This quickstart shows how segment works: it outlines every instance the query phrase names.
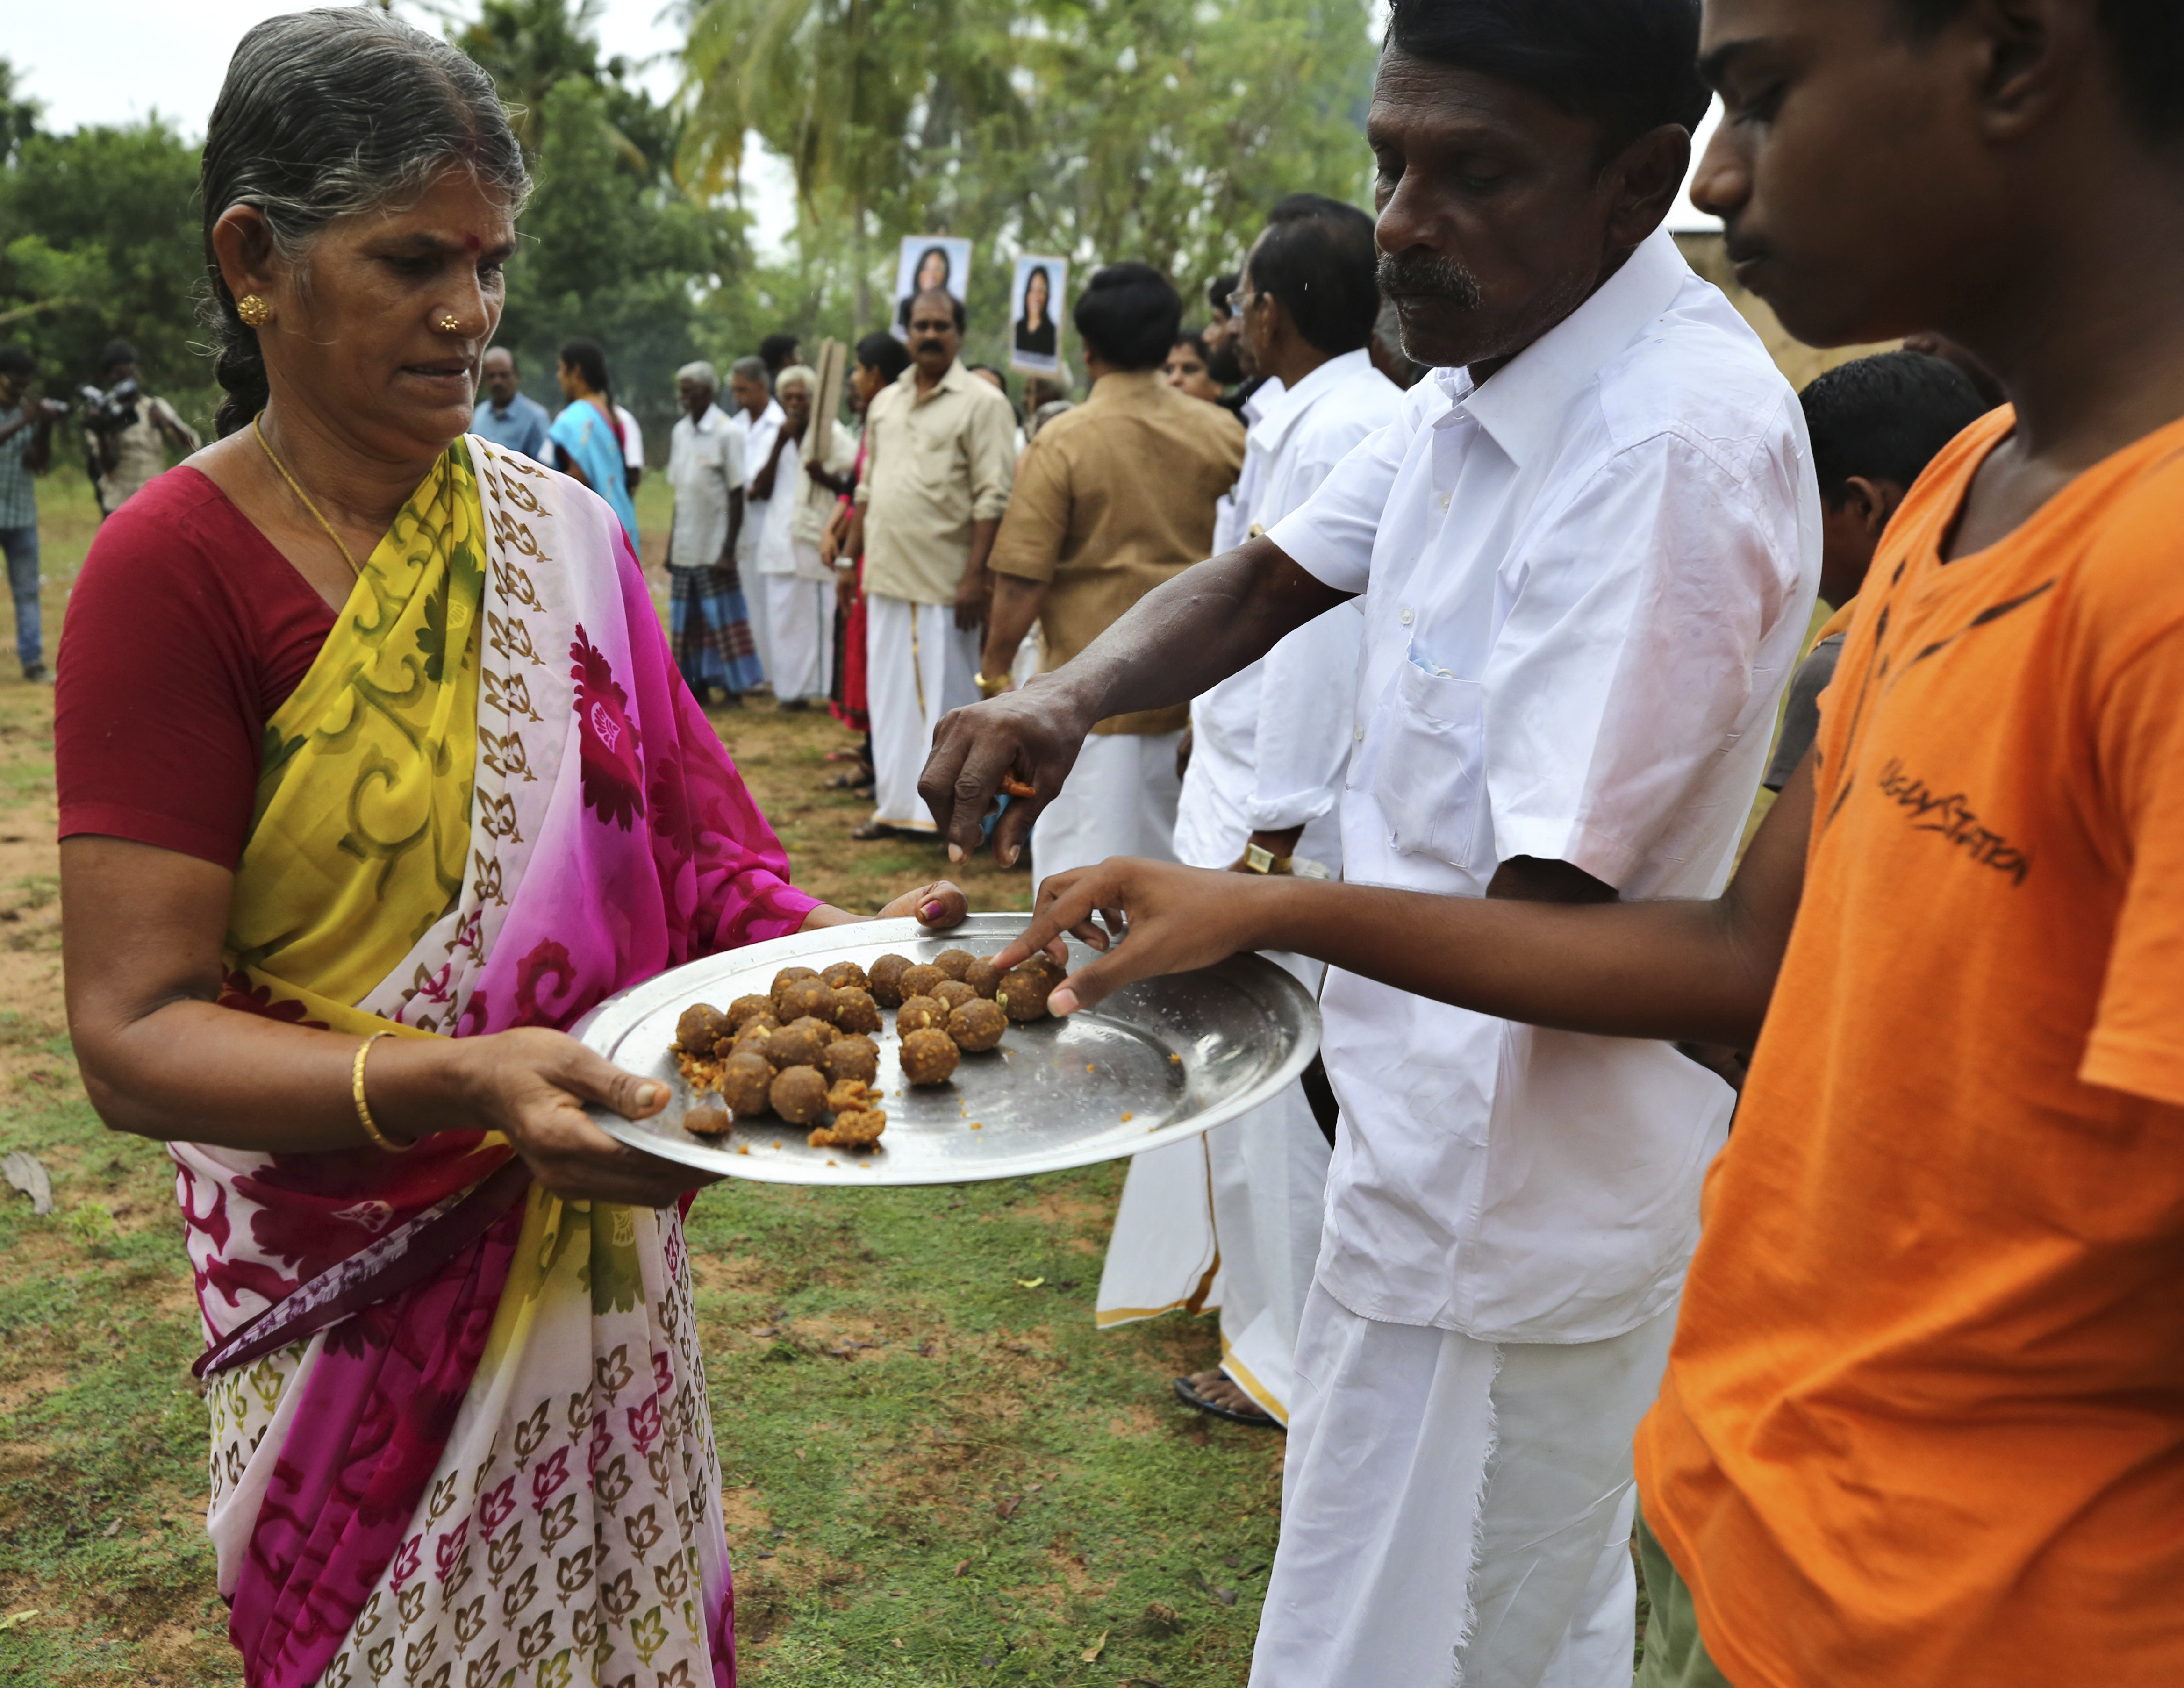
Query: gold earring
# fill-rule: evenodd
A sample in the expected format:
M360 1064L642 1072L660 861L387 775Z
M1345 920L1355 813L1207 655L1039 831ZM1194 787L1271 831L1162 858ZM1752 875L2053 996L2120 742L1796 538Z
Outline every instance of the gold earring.
M236 304L237 315L243 324L254 329L264 326L273 316L272 308L260 297L254 292L244 295Z

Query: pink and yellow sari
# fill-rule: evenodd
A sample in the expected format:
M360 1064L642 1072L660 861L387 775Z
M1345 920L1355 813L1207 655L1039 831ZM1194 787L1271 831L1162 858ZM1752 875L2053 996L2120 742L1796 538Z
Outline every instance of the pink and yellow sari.
M733 1682L733 1605L716 1467L678 1213L560 1201L533 1188L504 1139L474 1133L432 1136L414 1151L269 1155L174 1144L209 1353L213 1542L249 1688L726 1688ZM789 888L786 857L674 668L639 570L609 508L569 480L472 437L450 447L370 560L312 670L268 726L254 826L237 872L227 946L226 1006L345 1033L461 1037L531 1024L566 1028L604 997L691 957L794 932L816 901Z

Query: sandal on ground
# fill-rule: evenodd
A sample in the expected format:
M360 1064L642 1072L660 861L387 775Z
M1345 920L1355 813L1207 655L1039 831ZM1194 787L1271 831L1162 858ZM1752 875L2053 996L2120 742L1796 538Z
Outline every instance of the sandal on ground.
M823 782L821 789L870 793L875 776L869 768L834 775Z
M886 823L876 821L870 821L852 830L849 836L855 841L874 841L894 838L901 835L897 828Z
M1184 1404L1204 1413L1241 1424L1278 1429L1286 1428L1272 1416L1255 1407L1248 1412L1221 1405L1199 1394L1190 1376L1178 1376L1173 1379L1174 1392Z

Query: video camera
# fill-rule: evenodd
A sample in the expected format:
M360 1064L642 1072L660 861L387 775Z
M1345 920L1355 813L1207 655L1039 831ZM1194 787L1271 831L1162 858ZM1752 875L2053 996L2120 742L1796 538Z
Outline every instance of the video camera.
M109 392L86 385L79 389L85 426L93 432L103 436L118 433L135 425L139 419L138 403L142 393L139 382L132 377L119 383Z

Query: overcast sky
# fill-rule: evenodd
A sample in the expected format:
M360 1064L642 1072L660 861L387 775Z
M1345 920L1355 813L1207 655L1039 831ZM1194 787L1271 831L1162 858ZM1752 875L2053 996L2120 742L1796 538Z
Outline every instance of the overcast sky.
M270 0L7 0L8 26L0 37L0 53L14 63L27 95L45 103L47 125L62 131L86 124L121 124L159 112L193 139L200 138L234 45L253 23L306 6ZM679 45L679 32L660 22L663 0L606 0L599 25L604 52L651 63L643 78L658 97L673 92L677 72L665 57ZM775 250L794 220L794 201L785 166L762 159L747 178L760 247ZM1713 226L1685 203L1672 226ZM398 9L426 28L434 27L433 14L398 3Z

